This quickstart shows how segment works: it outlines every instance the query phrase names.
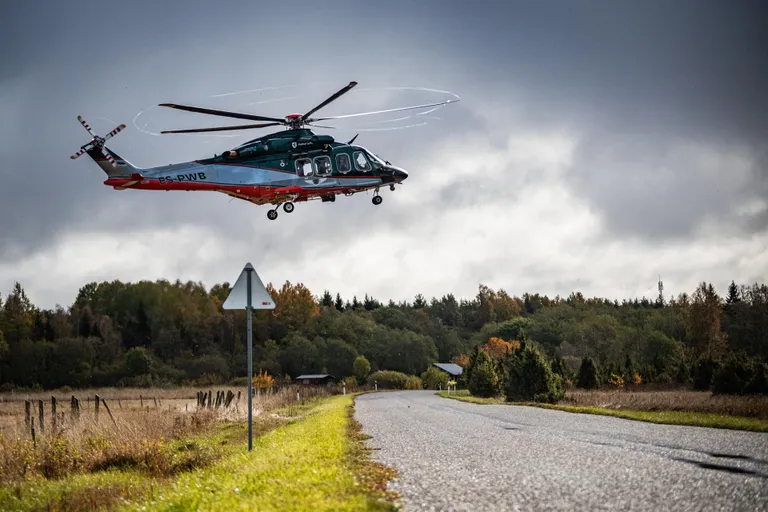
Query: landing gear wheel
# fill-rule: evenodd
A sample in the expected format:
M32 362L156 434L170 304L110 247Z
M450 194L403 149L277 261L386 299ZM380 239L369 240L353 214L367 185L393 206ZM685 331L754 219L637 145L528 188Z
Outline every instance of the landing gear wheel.
M286 213L290 213L294 211L295 206L292 202L288 202L283 205L283 208Z
M272 209L268 211L267 215L270 220L274 220L277 218L278 214L277 210L276 209Z
M372 198L372 201L374 205L378 205L382 203L383 199L382 197L377 195Z
M395 186L394 184L390 184L390 189L391 191L395 191Z

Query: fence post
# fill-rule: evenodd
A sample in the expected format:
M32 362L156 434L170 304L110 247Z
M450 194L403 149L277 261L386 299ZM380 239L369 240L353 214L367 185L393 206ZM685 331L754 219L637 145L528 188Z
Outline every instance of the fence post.
M52 418L52 429L55 431L57 427L57 404L56 399L53 395L51 398Z
M95 395L95 418L97 423L99 419L99 405L100 399L99 395Z
M31 404L30 400L25 400L25 426L28 430L30 428L31 414Z
M39 412L39 430L42 431L44 430L44 405L42 400L38 400Z

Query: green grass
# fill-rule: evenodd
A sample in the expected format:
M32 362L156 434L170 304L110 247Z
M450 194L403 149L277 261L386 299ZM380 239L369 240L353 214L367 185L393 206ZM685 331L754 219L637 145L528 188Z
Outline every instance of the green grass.
M680 411L645 411L621 410L592 407L585 407L529 402L505 402L503 398L484 398L471 396L467 390L460 390L456 393L439 392L438 396L478 404L498 404L537 407L575 413L602 415L661 424L683 425L762 432L768 432L768 421L762 419L711 413Z
M184 451L216 452L217 456L201 466L167 477L152 476L145 471L125 467L69 476L59 479L36 479L0 488L0 510L55 510L66 511L109 510L241 510L391 510L397 495L386 491L387 482L395 475L394 471L371 461L363 444L359 424L353 418L353 393L288 407L275 412L290 415L280 419L254 418L253 452L247 452L247 425L243 422L223 424L210 434L185 441L169 443L169 447L185 457Z
M276 429L253 441L253 452L242 451L232 455L206 469L182 475L169 486L158 491L151 501L130 504L129 508L140 506L142 510L162 510L175 511L203 509L208 510L310 511L325 510L387 510L393 508L389 502L371 494L370 488L355 477L356 464L350 458L357 443L347 435L350 421L348 409L352 404L352 395L333 397L310 411L304 419Z

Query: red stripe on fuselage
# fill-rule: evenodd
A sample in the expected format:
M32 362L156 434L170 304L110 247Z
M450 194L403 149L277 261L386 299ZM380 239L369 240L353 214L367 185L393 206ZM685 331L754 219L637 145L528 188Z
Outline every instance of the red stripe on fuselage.
M376 184L354 187L305 188L298 186L290 186L284 187L252 185L226 185L196 182L161 182L155 179L144 179L138 182L130 178L108 178L103 184L117 188L125 186L132 182L136 182L126 188L132 189L176 191L216 191L254 198L268 198L276 195L291 194L297 194L303 197L333 193L344 193L348 191L361 190L374 187L380 185Z

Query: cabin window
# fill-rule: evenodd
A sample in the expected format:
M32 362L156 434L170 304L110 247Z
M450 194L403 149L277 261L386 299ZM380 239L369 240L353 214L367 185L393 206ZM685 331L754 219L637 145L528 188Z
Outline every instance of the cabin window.
M336 165L339 173L344 173L344 174L348 173L351 169L351 163L350 156L345 153L341 153L336 155Z
M314 162L316 170L316 174L319 176L329 176L332 172L331 160L329 156L319 156L314 158Z
M307 158L296 159L296 166L297 174L301 177L308 177L313 175L314 173L313 165L311 160Z
M366 172L371 170L371 166L362 151L358 151L353 154L354 158L356 167L358 171Z

